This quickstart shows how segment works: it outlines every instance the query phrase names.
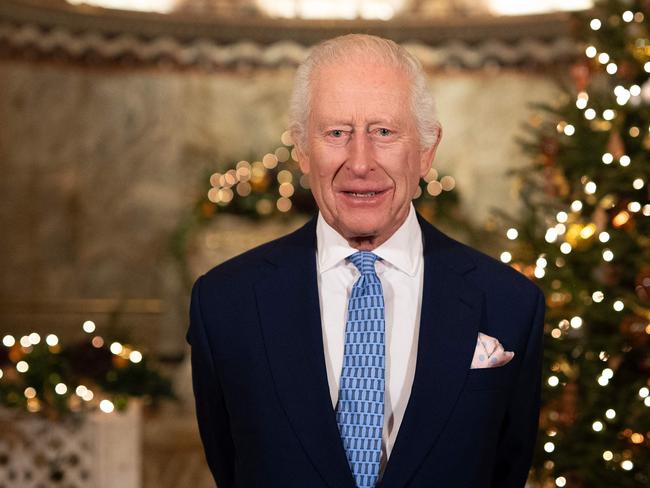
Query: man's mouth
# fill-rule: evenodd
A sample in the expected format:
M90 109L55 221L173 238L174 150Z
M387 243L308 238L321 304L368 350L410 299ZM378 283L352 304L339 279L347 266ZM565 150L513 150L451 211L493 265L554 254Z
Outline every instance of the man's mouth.
M378 193L381 193L379 192L372 191L370 192L350 192L346 191L345 193L356 197L370 197L374 196Z
M355 190L342 190L342 193L352 196L356 197L367 198L382 194L386 192L386 189L380 190L381 189L369 190L359 190L353 189Z

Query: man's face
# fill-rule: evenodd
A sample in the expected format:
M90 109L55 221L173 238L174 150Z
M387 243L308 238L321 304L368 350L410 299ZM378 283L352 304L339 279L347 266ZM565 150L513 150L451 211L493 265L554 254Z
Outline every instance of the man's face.
M429 169L437 144L426 150L421 149L416 123L410 108L409 80L406 75L392 67L378 64L349 62L318 68L312 80L311 115L308 123L306 146L298 149L298 159L302 171L309 175L312 192L324 219L356 248L370 250L387 240L399 227L407 217L411 200L415 195L419 180Z

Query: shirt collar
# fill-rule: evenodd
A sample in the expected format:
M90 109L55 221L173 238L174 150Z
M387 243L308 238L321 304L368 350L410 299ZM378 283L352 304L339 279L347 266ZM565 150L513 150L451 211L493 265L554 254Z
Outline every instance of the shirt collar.
M403 223L389 239L372 251L385 261L411 276L415 275L423 251L422 234L413 205L411 202L408 216ZM318 272L322 273L334 267L350 255L357 251L348 244L347 240L328 224L319 212L316 227Z

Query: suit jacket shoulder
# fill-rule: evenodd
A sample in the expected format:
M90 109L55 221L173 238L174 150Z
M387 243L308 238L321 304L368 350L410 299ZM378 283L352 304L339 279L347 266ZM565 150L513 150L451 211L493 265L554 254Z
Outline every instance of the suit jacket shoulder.
M223 285L232 286L238 283L252 283L263 274L265 269L278 263L282 263L283 259L293 256L295 252L300 251L304 252L305 248L316 248L315 233L316 217L313 217L297 230L268 242L262 244L233 257L217 265L205 273L201 278L208 288L215 286L219 287Z
M440 261L457 272L464 275L478 287L483 290L496 290L514 297L522 295L538 297L541 293L541 289L536 284L521 273L504 263L478 250L460 242L445 234L422 218L418 216L425 240L425 251L438 256Z

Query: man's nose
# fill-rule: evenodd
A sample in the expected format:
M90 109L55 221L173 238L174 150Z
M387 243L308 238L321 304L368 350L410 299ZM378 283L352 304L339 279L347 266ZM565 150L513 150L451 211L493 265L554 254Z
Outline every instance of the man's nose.
M362 176L371 171L374 165L373 150L372 145L368 139L368 134L360 131L354 133L349 145L348 160L346 166L357 176Z

